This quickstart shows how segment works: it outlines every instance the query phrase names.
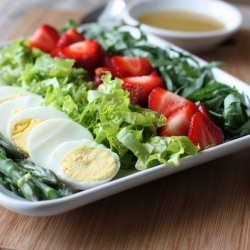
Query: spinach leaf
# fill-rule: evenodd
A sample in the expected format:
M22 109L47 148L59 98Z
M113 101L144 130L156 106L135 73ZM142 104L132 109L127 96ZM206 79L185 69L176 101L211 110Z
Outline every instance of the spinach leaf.
M207 108L213 119L224 131L229 139L235 137L243 135L242 134L246 134L246 132L243 133L242 131L250 131L250 122L247 126L249 118L247 112L247 104L245 103L244 96L239 93L236 89L221 83L214 81L210 81L208 85L199 90L196 91L189 95L187 98L195 102L199 101L203 103Z

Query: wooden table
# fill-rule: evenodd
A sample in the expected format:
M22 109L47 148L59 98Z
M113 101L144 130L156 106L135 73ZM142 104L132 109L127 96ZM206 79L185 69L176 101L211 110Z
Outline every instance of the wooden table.
M113 196L64 214L52 217L36 218L22 216L0 208L0 246L8 248L23 249L49 249L53 250L60 249L72 250L85 249L136 249L226 249L250 249L250 158L249 149L242 151L177 174L167 177ZM226 70L240 78L250 83L250 29L243 29L228 42L202 57L208 60L224 60L227 64ZM9 38L30 34L39 23L48 22L58 26L70 17L80 19L81 13L62 13L42 9L29 12L8 37ZM245 7L243 12L250 14L250 8Z

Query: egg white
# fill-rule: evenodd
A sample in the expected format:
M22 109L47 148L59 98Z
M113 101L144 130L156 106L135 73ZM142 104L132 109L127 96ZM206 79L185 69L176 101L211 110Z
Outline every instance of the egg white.
M0 103L0 118L1 116L0 123L0 133L5 137L7 137L7 125L9 121L14 115L23 110L30 107L35 107L41 105L43 99L41 96L37 95L26 95L11 100ZM19 111L16 113L14 112Z
M58 119L50 119L43 122L36 126L31 132L29 136L27 145L28 147L28 152L30 157L33 162L43 167L47 166L51 152L58 146L64 142L70 141L74 140L85 139L93 140L93 137L89 130L75 122L71 120L56 118Z
M0 86L0 103L1 103L8 100L16 98L27 95L33 95L32 93L27 91L23 89L18 87L8 86Z
M65 142L60 145L51 153L49 161L47 165L47 167L53 171L58 177L60 179L66 183L70 186L75 189L82 190L96 186L107 182L114 178L120 168L120 163L119 156L115 153L101 144L99 144L92 140L84 139L86 140L81 140ZM109 177L101 180L95 181L83 181L75 180L70 177L64 173L61 167L61 165L66 154L76 148L81 147L81 146L85 146L91 148L95 148L106 151L107 152L115 159L116 164L116 168L112 175L112 176ZM103 167L105 166L100 166Z

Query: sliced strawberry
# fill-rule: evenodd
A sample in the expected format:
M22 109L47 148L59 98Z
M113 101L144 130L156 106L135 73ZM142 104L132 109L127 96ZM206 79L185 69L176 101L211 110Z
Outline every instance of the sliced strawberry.
M57 47L54 49L53 50L51 53L52 58L53 57L58 57L63 58L67 57L63 54L62 49L62 48Z
M103 65L106 67L110 68L114 68L112 62L112 58L105 53L103 55Z
M72 28L68 30L64 33L62 35L59 40L57 44L57 48L58 47L60 48L65 47L74 43L79 42L85 40L85 38L79 33L78 32L75 28Z
M153 70L153 68L149 60L145 58L134 57L120 56L115 56L113 57L112 58L112 63L113 67L117 68L120 72L123 72L123 77L140 76L142 76L150 74Z
M135 104L139 104L143 102L143 101L147 101L148 96L151 91L155 88L159 86L162 86L163 83L161 78L160 78L156 72L153 72L149 75L144 76L130 77L122 78L123 82L123 89L124 89L130 92L130 96L131 102Z
M200 112L208 116L209 117L210 116L208 111L204 104L203 103L199 103L198 108Z
M32 48L38 48L47 53L51 53L56 46L59 39L59 36L57 30L52 27L48 25L43 25L39 27L31 37L29 40L29 47Z
M190 102L186 104L183 108L179 109L170 115L167 120L167 125L163 127L159 130L159 134L162 136L187 136L188 134L190 124L192 116L197 112L198 112L198 110L195 104Z
M162 114L168 118L169 116L177 110L184 107L187 104L192 102L180 96L162 88L156 88L150 93L148 101L149 110L150 109L159 113Z
M101 66L107 68L114 68L112 62L112 57L107 54L108 53L103 50L102 49L100 53L102 60Z
M202 150L206 148L211 145L217 145L223 143L224 139L224 137L222 129L217 126L208 116L200 112L198 112L192 117L191 121L188 135L190 139L195 145L199 145Z
M102 79L101 81L102 76L106 73L105 72L109 71L111 73L113 80L116 76L117 78L119 74L116 70L117 69L105 67L100 67L95 70L94 86L97 88L101 83L102 85Z
M92 70L100 66L102 60L101 55L101 49L97 41L93 40L85 40L70 45L61 49L63 54L66 58L75 59L78 66L82 66L88 70Z

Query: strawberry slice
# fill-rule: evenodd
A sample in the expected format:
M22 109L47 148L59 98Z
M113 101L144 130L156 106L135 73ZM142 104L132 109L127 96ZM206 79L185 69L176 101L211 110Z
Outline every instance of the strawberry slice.
M193 116L198 110L195 104L190 102L186 104L183 108L179 109L170 115L167 120L167 125L163 127L159 130L159 135L164 136L187 136L188 134L190 123Z
M52 27L48 25L43 25L39 27L31 37L29 40L29 47L32 48L38 48L43 51L47 53L51 53L56 46L59 39L59 36L57 30Z
M103 64L104 66L109 68L113 68L112 60L112 56L111 58L107 53L103 52Z
M102 59L100 55L101 55L101 49L97 41L93 40L90 40L86 39L86 40L75 43L63 48L62 48L61 52L66 58L75 59L76 61L77 66L80 66L85 68L88 70L92 70L100 66Z
M56 47L56 48L52 50L51 55L52 57L56 57L65 58L67 57L63 54L62 49L63 48Z
M153 68L149 60L145 58L134 57L122 56L114 56L111 61L113 66L113 67L117 68L120 72L123 72L123 77L137 76L141 76L148 75L153 71Z
M199 145L201 149L202 150L206 148L211 145L217 145L223 143L224 139L224 137L222 129L217 126L208 116L200 112L198 112L192 117L191 121L188 135L190 139L195 145Z
M164 115L164 116L168 118L169 116L177 110L184 107L187 104L192 102L184 98L165 89L161 88L156 88L150 93L149 98L148 105L149 109L150 109Z
M129 91L130 93L130 98L132 103L135 104L139 104L143 102L143 101L147 101L148 96L151 91L155 88L162 85L163 83L162 79L160 78L156 72L152 72L150 75L142 76L130 77L122 78L123 82L123 89Z
M78 32L75 28L72 28L63 33L58 42L57 45L58 48L62 48L72 44L78 42L85 40L85 38L79 33Z

